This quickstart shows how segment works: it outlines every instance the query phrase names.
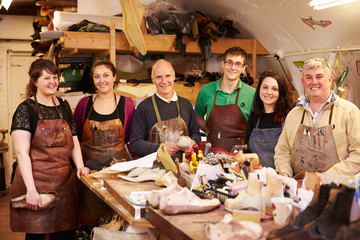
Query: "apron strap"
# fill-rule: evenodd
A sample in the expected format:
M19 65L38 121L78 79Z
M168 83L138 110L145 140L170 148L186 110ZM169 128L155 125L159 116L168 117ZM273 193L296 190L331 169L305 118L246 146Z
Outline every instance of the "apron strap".
M89 119L91 113L93 109L93 106L97 97L97 94L93 101L90 109L87 115L86 119ZM117 104L116 95L114 91L115 110L117 115L118 120L119 118L120 120L119 113L117 110Z
M331 107L329 118L329 124L331 124L332 117L334 105L334 103ZM302 116L301 124L303 124L303 122L305 114L305 109Z
M180 125L181 123L180 110L179 102L177 99L176 104L178 112L178 119Z
M157 119L159 127L162 128L162 123L158 108L155 100L155 94L153 94L151 98L152 98L152 101L155 112Z
M258 126L260 122L260 118L258 116L255 128L258 128Z
M237 105L238 100L239 96L240 89L238 89L236 100L235 104ZM215 91L214 101L213 105L217 105L215 104L216 100L217 91Z
M35 93L34 97L36 109L39 117L40 121L43 121L43 116L40 109L39 104L37 100L36 94ZM53 98L52 96L52 101L54 104L56 111L61 119L63 119L63 115L62 115L61 110L60 112Z
M305 110L304 109L301 121L301 123L299 124L303 124L305 114Z
M239 95L240 89L238 87L238 90L235 104L237 105Z
M153 105L157 119L159 127L162 128L162 123L160 115L155 99L155 95L154 93L151 97ZM179 102L177 99L176 104L176 105L178 113L178 120L181 125L182 121L181 123L180 109Z
M40 121L43 121L43 117L41 113L40 108L36 97L36 93L34 96L34 97L36 109L39 117Z
M215 105L217 93L217 91L215 91L215 93L213 105Z
M331 109L329 117L329 124L331 124L332 117L334 105L334 103L331 107Z

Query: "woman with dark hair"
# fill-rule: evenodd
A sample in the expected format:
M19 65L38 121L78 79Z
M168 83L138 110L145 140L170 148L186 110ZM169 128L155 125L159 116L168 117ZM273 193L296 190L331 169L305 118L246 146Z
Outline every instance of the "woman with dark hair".
M80 143L85 165L91 169L98 170L108 166L117 161L121 161L132 160L126 145L129 139L132 119L135 109L133 99L115 94L116 75L116 69L112 62L108 61L98 61L93 64L91 73L97 92L96 94L82 98L77 105L75 109L74 115L79 134ZM101 217L114 215L112 209L87 188L81 181L78 185L79 199L81 203L79 207L81 222L83 224L99 223Z
M77 169L76 174L78 178L85 174L89 173L89 169L84 167L74 119L68 102L54 96L59 84L58 76L59 72L55 64L49 60L39 59L31 64L29 71L30 80L26 88L27 99L20 104L13 115L11 133L17 157L18 164L10 190L11 199L10 216L10 226L13 232L26 232L26 239L45 239L46 234L50 233L50 239L70 239L72 230L76 229L80 226L77 208L77 197L75 185L75 178L70 161L71 157Z
M129 140L131 124L135 109L133 100L127 97L116 95L114 88L116 83L116 69L112 62L108 61L99 61L94 63L91 72L95 86L97 90L96 94L82 98L76 106L74 114L79 133L79 137L85 165L93 169L100 170L105 166L109 166L114 159L121 160L130 160L131 157L127 149L126 144Z
M253 109L250 115L247 127L247 132L245 142L248 146L248 151L259 154L260 163L264 167L271 167L275 169L273 155L274 157L274 149L277 143L279 137L282 131L282 127L287 114L292 107L292 103L285 80L278 72L268 70L262 73L259 79L259 82L257 86L253 104Z

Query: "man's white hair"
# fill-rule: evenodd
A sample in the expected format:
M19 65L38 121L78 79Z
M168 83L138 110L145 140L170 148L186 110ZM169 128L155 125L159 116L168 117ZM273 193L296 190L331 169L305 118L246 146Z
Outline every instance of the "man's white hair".
M304 61L303 72L304 73L306 69L315 69L319 67L323 67L327 73L328 72L331 76L331 68L329 64L325 58L313 58Z

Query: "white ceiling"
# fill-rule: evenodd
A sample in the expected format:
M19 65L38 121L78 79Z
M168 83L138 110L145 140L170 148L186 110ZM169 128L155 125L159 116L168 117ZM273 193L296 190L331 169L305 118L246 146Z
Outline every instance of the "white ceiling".
M174 4L179 5L188 11L200 11L208 16L225 17L234 21L235 27L239 29L241 33L240 38L253 38L259 40L266 49L271 53L282 53L285 55L291 55L312 52L333 50L360 49L360 31L358 25L360 21L360 2L356 2L341 6L318 11L314 11L308 4L309 0L202 0L166 0ZM311 16L315 20L329 20L333 23L324 28L315 24L314 30L303 22L300 18L307 18Z

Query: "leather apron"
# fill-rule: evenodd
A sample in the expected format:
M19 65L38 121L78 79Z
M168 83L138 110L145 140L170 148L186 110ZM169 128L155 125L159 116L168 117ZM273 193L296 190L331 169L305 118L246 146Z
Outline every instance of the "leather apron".
M61 112L56 108L60 118L52 120L43 119L38 103L35 96L36 108L39 116L39 120L37 126L34 136L31 142L30 155L33 176L36 189L39 193L56 191L59 196L59 200L55 206L45 211L35 211L24 208L14 208L10 207L10 226L13 232L41 233L49 233L76 229L80 227L77 208L78 200L74 180L75 176L70 163L71 154L74 146L72 133L68 123L64 120ZM16 170L13 182L10 191L11 199L26 194L27 191L18 166Z
M81 148L83 156L84 162L91 160L92 161L102 163L106 163L114 157L118 161L125 161L131 159L130 155L125 144L125 137L123 125L122 125L117 108L116 95L114 94L117 117L116 119L100 122L89 119L90 115L93 110L93 106L95 102L96 98L94 100L90 110L87 115L83 129L83 134L81 144ZM79 195L79 202L81 203L79 206L80 220L82 225L89 224L98 224L101 218L111 217L115 213L106 203L95 194L84 184L80 181L77 181L76 184Z
M333 135L332 132L332 125L331 123L334 104L331 107L329 118L329 124L325 126L318 128L311 127L303 125L304 118L305 114L305 109L302 118L301 123L297 131L291 153L290 161L295 175L303 171L309 170L315 172L324 172L335 164L339 162Z
M239 106L237 105L240 89L238 91L235 104L223 105L216 105L216 98L217 92L215 92L214 103L209 115L206 125L207 135L207 141L211 143L213 148L220 148L225 150L230 151L234 145L243 145L245 141L246 130L247 128L247 123L241 112Z
M101 163L105 163L114 157L118 160L121 161L131 160L131 157L125 143L125 135L123 126L121 122L117 108L116 97L114 93L115 103L115 110L118 118L101 122L89 119L91 113L96 99L96 96L93 103L84 123L83 132L81 144L81 148L83 156L84 162L91 160L97 162Z
M274 160L274 150L282 131L282 128L270 128L262 129L258 128L260 122L260 118L258 118L255 128L253 129L249 139L249 148L250 152L258 154L261 166L264 167L270 167L275 169ZM283 127L283 122L282 125Z
M149 141L152 143L160 144L165 142L169 142L176 143L178 142L181 136L189 136L188 128L184 120L181 118L180 113L179 101L176 101L176 104L178 112L178 117L171 119L162 121L160 115L155 99L155 94L151 97L157 119L158 122L151 128L149 137Z

